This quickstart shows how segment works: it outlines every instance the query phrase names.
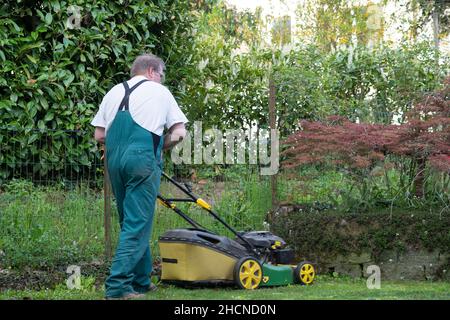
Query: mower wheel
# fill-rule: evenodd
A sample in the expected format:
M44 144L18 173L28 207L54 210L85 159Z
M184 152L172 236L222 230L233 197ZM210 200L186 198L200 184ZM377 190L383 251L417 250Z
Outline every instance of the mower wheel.
M295 269L294 270L294 275L295 283L303 285L310 285L314 281L315 275L315 269L312 263L307 261L306 261L299 263Z
M259 261L252 257L244 257L239 259L235 265L233 274L235 283L242 289L252 290L258 288L262 280L263 274L262 267Z

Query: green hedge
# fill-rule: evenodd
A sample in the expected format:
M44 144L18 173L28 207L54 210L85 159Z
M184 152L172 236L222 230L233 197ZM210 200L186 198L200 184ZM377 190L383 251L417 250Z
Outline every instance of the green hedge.
M127 79L131 62L139 53L152 52L164 58L167 65L174 64L170 74L177 74L176 66L183 65L183 58L190 46L193 17L189 1L146 0L132 1L121 0L117 1L64 1L52 0L46 1L7 1L0 5L0 142L1 148L0 163L6 164L0 170L0 178L10 178L14 167L26 164L34 157L40 159L29 168L40 176L46 176L50 170L62 170L65 164L72 165L71 170L77 170L81 166L89 166L98 155L92 139L92 129L89 125L104 94L114 85Z

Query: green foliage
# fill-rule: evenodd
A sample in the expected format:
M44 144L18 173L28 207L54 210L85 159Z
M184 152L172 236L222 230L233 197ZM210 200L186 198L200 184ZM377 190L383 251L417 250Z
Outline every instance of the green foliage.
M416 13L410 21L408 21L411 26L411 30L414 37L417 37L418 31L424 28L429 21L433 18L434 11L437 14L439 22L439 30L442 37L449 34L450 30L450 15L449 11L450 7L450 3L445 0L436 0L432 1L424 0L411 0L403 3L398 0L394 0L407 8L407 10ZM417 14L419 11L421 14Z
M258 230L263 228L263 221L265 220L265 216L271 208L270 186L269 181L265 179L261 179L257 176L251 176L248 178L242 179L232 190L223 192L216 206L216 210L221 213L222 213L226 221L237 230L242 231Z
M0 162L14 165L27 164L34 157L40 159L30 168L40 176L46 176L50 170L61 170L66 160L75 172L100 157L92 138L93 130L89 124L97 110L103 96L112 86L127 79L130 65L136 56L144 52L152 52L161 56L169 66L168 83L173 83L173 79L183 71L179 67L186 62L190 46L192 25L194 18L191 14L191 4L187 1L72 1L31 1L7 2L0 5L0 61L0 116L2 128L13 128L13 139L2 131L2 150ZM1 176L5 178L11 175L12 167L2 168ZM11 150L15 146L21 150Z
M309 31L313 36L316 44L322 49L326 51L334 50L341 44L350 43L355 34L358 39L358 43L366 45L368 37L373 36L372 33L377 33L367 29L367 22L369 15L367 12L369 6L357 6L344 0L320 0L315 7L314 13L312 16L315 23L307 24L305 32Z
M0 261L1 268L14 267L35 267L50 268L63 264L102 258L104 250L103 235L103 201L101 196L92 193L89 188L81 186L76 190L65 192L62 188L54 187L49 188L41 187L31 187L30 182L20 181L13 181L5 186L6 192L0 194L0 224L1 228L0 245L1 252Z
M197 68L184 80L180 92L180 103L185 107L188 118L192 121L202 121L205 130L215 126L219 129L232 128L242 128L253 123L266 123L266 96L267 86L265 81L267 74L267 68L259 58L260 53L255 52L251 54L237 55L236 43L229 43L219 37L210 38L201 34L196 42L196 55L192 57L191 63Z
M218 213L220 217L238 231L263 230L266 215L271 208L270 188L268 179L261 179L261 177L256 175L246 175L242 174L238 180L214 181L209 181L205 186L193 185L194 188L193 192L211 204L214 211ZM154 253L156 256L158 251L157 244L157 239L162 233L170 229L191 226L174 212L162 206L158 205L155 215L155 220L151 242ZM186 204L180 203L176 206L201 225L216 233L234 238L235 236L218 221L195 204ZM184 197L182 193L178 192L176 188L166 183L162 183L161 188L161 193L167 197Z
M370 49L362 46L343 48L331 53L324 53L313 46L301 47L279 56L279 61L274 71L277 88L277 111L279 115L279 127L285 135L298 127L298 122L303 119L320 120L331 115L342 115L354 121L389 124L395 122L404 123L405 115L422 96L439 88L450 69L450 57L443 57L443 64L437 70L434 54L434 48L427 42L415 45L405 44L398 48L383 46Z
M439 213L449 212L450 197L449 199L450 178L447 174L428 168L424 172L425 177L424 194L421 198L414 195L414 184L402 173L407 171L402 165L408 167L409 163L402 160L397 168L390 160L384 165L378 165L371 169L361 170L357 173L346 170L324 165L315 165L305 166L296 170L289 170L281 174L278 179L278 197L281 202L297 204L319 204L325 208L333 208L341 212L350 212L357 211L362 212L400 208L416 210L433 210Z

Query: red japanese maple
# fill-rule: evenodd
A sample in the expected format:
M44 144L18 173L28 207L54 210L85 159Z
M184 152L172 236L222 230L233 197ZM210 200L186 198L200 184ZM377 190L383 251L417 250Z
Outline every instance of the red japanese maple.
M406 116L407 121L400 125L390 125L359 123L354 123L344 118L335 116L323 121L301 121L301 130L288 137L284 143L285 148L283 166L287 168L297 167L306 164L332 163L340 166L344 166L361 174L360 170L372 168L376 164L384 161L387 155L392 155L401 158L408 158L415 163L416 173L414 180L416 196L422 196L422 188L424 167L428 164L438 170L450 173L450 76L444 83L444 88L438 92L428 95L409 112Z

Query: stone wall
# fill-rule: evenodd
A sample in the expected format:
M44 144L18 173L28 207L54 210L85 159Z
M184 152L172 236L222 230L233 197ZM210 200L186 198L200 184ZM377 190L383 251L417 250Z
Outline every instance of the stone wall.
M335 273L357 277L368 277L367 266L376 265L380 267L382 279L401 280L445 280L450 281L450 215L432 211L426 212L399 211L395 212L383 211L360 213L346 213L327 210L322 211L305 205L284 205L273 212L269 215L271 231L285 239L288 244L295 250L298 261L308 260L315 264L319 274L330 274Z
M450 281L450 254L437 251L431 252L420 250L409 250L406 252L400 253L393 251L384 252L380 257L376 259L368 252L360 254L339 255L334 257L327 256L313 255L310 258L302 257L304 259L308 259L316 265L319 274L332 274L347 275L356 278L365 278L369 276L367 272L368 266L372 265L376 265L380 268L382 279L397 280L446 280Z

